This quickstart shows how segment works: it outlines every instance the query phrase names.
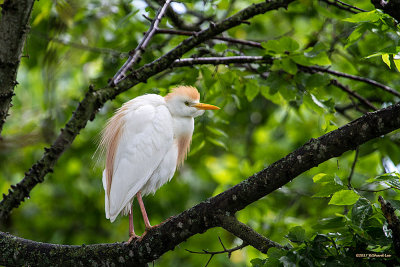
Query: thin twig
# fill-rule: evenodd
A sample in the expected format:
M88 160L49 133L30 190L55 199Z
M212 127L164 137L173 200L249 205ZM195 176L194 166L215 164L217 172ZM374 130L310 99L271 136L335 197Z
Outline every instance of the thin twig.
M68 41L63 40L58 38L48 36L48 35L41 32L32 30L31 32L33 37L34 36L46 39L46 40L58 43L63 45L72 47L78 49L84 50L96 53L104 54L105 53L110 54L114 56L124 57L128 57L129 54L126 52L122 52L117 50L106 48L102 48L89 46L74 42Z
M226 249L220 237L218 236L219 241L224 250L226 250Z
M229 249L225 249L221 251L210 251L206 250L200 251L193 251L186 249L184 249L190 253L197 254L217 255L218 254L228 253L228 255L235 251L239 250L249 245L245 242L242 243L242 244L233 248Z
M358 191L369 192L374 192L372 193L386 191L390 189L397 189L396 187L392 186L390 186L390 187L378 190L372 190L366 189L356 188L354 189Z
M214 65L225 64L240 63L238 64L253 63L272 63L273 59L272 58L268 58L261 56L233 56L229 57L212 57L194 58L190 58L178 59L173 62L172 67L175 67L190 66L198 64L210 64Z
M330 0L321 0L321 1L334 6L341 9L355 14L361 12L365 12L367 11L362 9L351 5L338 0L328 1Z
M357 147L355 151L355 154L351 169L348 179L348 188L350 189L352 188L351 181L352 177L354 173L355 168L359 153L359 147Z
M392 88L376 81L368 78L357 76L337 71L331 70L330 69L318 66L299 66L300 68L309 70L310 71L321 72L328 73L333 75L350 79L363 82L377 87L382 89L398 97L400 97L400 93Z
M263 49L261 43L254 41L242 40L229 37L217 36L216 36L211 39L229 42L230 43L240 44L243 45L250 46ZM172 30L174 29L157 29L156 34L168 34L179 35L190 36L195 35L198 33L194 31Z
M155 33L162 18L171 0L166 0L163 6L159 8L158 12L157 12L156 17L152 22L149 29L146 33L144 37L135 50L133 50L127 61L125 63L118 71L114 76L109 83L109 86L117 85L120 81L124 79L126 73L134 64L140 62L141 56L145 50L149 42Z
M275 247L281 249L287 249L287 248L269 239L257 232L252 228L241 222L234 217L235 216L219 215L220 226L229 232L243 240L245 242L252 246L263 253L267 253L270 247Z
M331 84L337 87L355 98L359 100L362 104L370 109L375 111L378 110L372 103L365 98L360 95L356 92L348 88L348 86L344 85L335 79L331 79Z
M207 267L210 262L215 255L219 254L228 253L228 258L230 258L232 253L235 251L239 250L249 245L246 242L242 241L244 242L240 245L231 249L226 249L222 242L220 237L218 237L219 240L223 248L223 250L221 251L212 251L204 250L201 252L197 251L193 251L186 249L184 249L190 253L197 254L203 254L210 255L210 257L205 266L206 267Z

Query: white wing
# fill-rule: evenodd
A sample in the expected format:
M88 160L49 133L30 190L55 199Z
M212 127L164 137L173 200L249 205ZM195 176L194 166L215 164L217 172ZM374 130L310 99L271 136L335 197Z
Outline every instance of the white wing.
M163 98L156 95L146 95L133 99L124 117L124 127L120 141L115 155L114 168L109 200L106 193L106 217L113 222L120 212L127 206L138 191L142 189L173 145L173 124L171 115L166 106ZM103 172L103 183L106 190L105 176Z

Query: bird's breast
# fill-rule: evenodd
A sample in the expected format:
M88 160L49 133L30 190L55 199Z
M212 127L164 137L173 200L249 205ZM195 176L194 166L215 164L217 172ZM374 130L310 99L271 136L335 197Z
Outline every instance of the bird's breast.
M192 141L192 136L194 128L194 119L190 117L180 117L178 118L174 118L174 140L178 148L177 163L177 167L181 166L183 163L190 149L191 139Z

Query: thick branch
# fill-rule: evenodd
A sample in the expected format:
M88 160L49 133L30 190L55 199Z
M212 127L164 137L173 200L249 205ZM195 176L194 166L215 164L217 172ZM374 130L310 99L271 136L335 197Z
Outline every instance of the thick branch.
M380 9L394 18L399 22L400 22L400 0L371 0L371 2L375 7L376 9Z
M16 80L17 72L22 54L26 36L29 30L29 20L34 2L34 0L22 0L20 1L5 1L2 5L2 13L0 23L0 135L11 105L11 101L14 94L14 88L17 83Z
M35 265L38 261L43 265L51 263L52 266L57 265L78 263L82 265L112 265L138 265L153 261L166 252L173 249L193 235L204 232L208 229L219 226L222 222L226 228L236 233L236 230L221 221L221 216L231 215L286 184L302 173L332 158L337 157L347 151L352 150L370 140L400 128L400 102L399 103L366 115L316 139L312 139L303 146L261 171L257 173L235 186L171 218L152 229L139 241L126 245L121 243L78 246L55 245L35 242L15 237L4 233L0 233L0 264L9 265ZM18 258L14 254L18 252Z
M134 64L140 62L141 56L145 50L148 44L158 28L158 26L171 0L166 0L163 6L159 8L158 13L157 11L156 17L151 24L150 28L146 33L142 40L138 45L135 50L132 51L128 59L111 80L108 85L115 85L124 78L126 73Z
M381 208L384 215L388 223L389 229L393 230L392 231L394 249L396 253L396 255L400 257L400 219L396 216L395 211L395 210L390 203L384 200L382 196L379 196L378 199L381 205Z
M254 4L232 16L199 33L198 35L190 37L166 54L158 59L132 72L127 79L123 80L115 87L109 86L95 91L91 87L74 112L71 118L50 148L46 149L41 159L31 167L21 182L9 189L8 195L3 195L3 199L0 203L0 220L8 216L12 209L18 207L23 200L28 197L31 190L39 183L43 181L46 174L51 171L58 159L65 150L73 141L89 120L93 120L98 110L103 106L106 101L113 99L121 93L163 71L169 68L174 61L199 44L219 34L224 31L241 24L245 20L262 13L284 7L294 0L279 0L270 2L263 2L258 4Z

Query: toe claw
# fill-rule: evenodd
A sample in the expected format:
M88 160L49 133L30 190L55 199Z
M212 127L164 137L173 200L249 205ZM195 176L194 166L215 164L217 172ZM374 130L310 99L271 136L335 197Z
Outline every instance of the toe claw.
M126 244L130 244L133 240L137 240L140 239L140 236L139 236L135 234L130 234L130 238L129 239L126 243Z

